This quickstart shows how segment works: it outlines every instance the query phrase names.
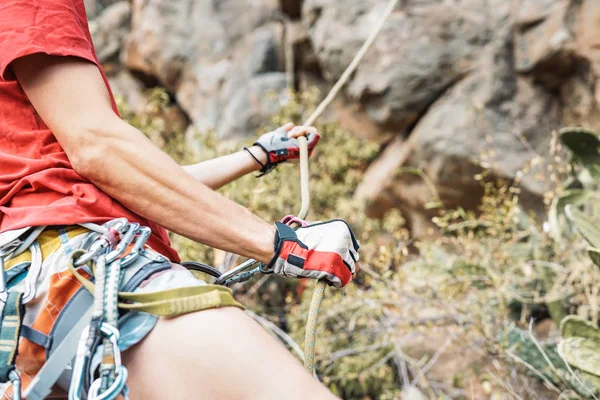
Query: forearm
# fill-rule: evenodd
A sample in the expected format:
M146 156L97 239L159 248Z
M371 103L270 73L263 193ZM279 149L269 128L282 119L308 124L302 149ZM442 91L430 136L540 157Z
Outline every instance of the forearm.
M12 67L22 87L38 113L54 134L68 156L74 169L116 200L138 214L154 221L177 233L201 243L268 262L273 254L274 228L242 207L214 192L188 174L174 161L150 142L143 134L120 119L113 111L110 96L99 70L94 64L77 58L50 56L41 52L14 60Z
M205 161L200 163L183 167L183 169L191 175L195 179L214 190L219 188L249 173L258 171L260 167L259 163L246 151L241 151L232 154ZM266 161L266 154L259 147L255 146L248 149L264 164Z
M169 157L157 148L139 131L115 117L112 123L96 128L88 136L94 140L85 144L86 151L81 153L81 160L74 164L75 169L98 187L133 211L162 225L172 231L207 245L264 261L269 261L273 254L273 246L274 228L244 208L214 192L188 174ZM212 184L219 183L213 179Z

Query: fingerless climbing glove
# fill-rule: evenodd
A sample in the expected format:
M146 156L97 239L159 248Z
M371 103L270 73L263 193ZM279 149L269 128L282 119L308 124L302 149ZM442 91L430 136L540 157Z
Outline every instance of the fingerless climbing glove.
M267 155L267 161L261 170L262 175L270 171L278 164L285 161L299 158L299 142L297 138L288 138L288 131L282 127L264 134L253 144L260 147ZM321 137L315 133L309 133L307 136L309 156Z
M286 277L300 277L319 279L325 279L332 285L338 288L345 286L351 281L355 272L359 246L347 222L340 220L316 223L296 230L282 223L276 222L277 231L274 244L275 248L275 256L266 268L277 274Z

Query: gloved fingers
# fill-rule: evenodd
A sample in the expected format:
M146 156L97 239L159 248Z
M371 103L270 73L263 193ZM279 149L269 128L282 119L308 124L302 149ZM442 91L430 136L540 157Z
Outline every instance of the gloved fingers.
M297 125L299 126L294 126L290 131L289 129L288 136L290 138L296 138L301 136L305 136L313 134L318 136L318 132L316 128L307 126Z
M320 135L317 133L310 133L307 138L308 142L308 148L311 152L320 140Z
M276 129L271 133L275 136L282 137L280 138L288 137L289 132L293 129L294 126L293 123L288 123Z
M360 263L357 262L355 265L355 270L352 277L353 281L355 279L357 274L360 270Z

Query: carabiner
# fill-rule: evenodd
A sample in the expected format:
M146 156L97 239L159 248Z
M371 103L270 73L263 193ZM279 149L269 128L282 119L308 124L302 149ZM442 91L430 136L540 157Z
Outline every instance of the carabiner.
M113 347L114 355L115 366L119 367L121 364L121 357L118 342L120 338L120 334L119 329L105 322L100 325L100 330L103 335L109 339Z
M15 400L21 400L21 381L20 377L17 372L13 369L9 374L8 376L13 390L13 395L12 399Z
M99 392L101 384L101 379L96 379L92 384L88 392L88 400L112 400L117 398L121 393L127 400L128 396L128 389L126 383L128 376L127 368L123 365L116 369L116 376L114 382L105 391L100 394Z
M0 258L0 300L2 303L6 303L6 300L8 296L7 283L7 279L6 272L4 268L4 260L1 255Z
M289 226L293 224L297 224L302 227L306 227L308 224L307 222L293 215L286 215L286 216L282 218L280 222Z
M129 254L124 257L121 261L121 267L124 268L128 266L137 259L137 258L142 252L146 243L152 232L149 227L142 227L138 229L139 235L135 242L134 246L132 248Z
M101 393L99 393L101 385L101 379L96 379L91 386L88 392L88 398L91 400L111 400L116 398L123 392L127 393L126 384L128 373L126 368L123 364L122 366L121 355L118 344L120 334L117 328L107 323L103 322L100 326L100 330L103 335L108 338L113 348L114 361L116 376L114 381L106 390Z
M215 282L215 284L222 284L226 281L233 277L237 274L251 267L257 263L259 262L253 259L250 259L232 269L222 274Z
M93 242L86 254L74 261L74 266L77 267L84 265L91 261L101 254L105 249L114 247L121 239L122 234L124 234L123 229L124 227L128 226L128 220L125 218L120 218L107 222L104 226L108 229Z
M128 228L124 234L122 235L121 239L115 249L110 252L106 257L107 264L111 263L124 253L127 248L133 240L137 232L140 227L140 223L132 223L128 224Z
M241 283L247 281L253 277L254 276L261 272L259 267L257 267L253 269L248 271L242 272L228 279L224 282L221 284L224 286L229 286L237 283Z
M71 371L73 371L69 387L68 398L70 400L80 400L83 392L83 383L85 372L84 370L91 356L91 352L87 345L90 331L89 325L88 328L83 331L79 342L76 354L75 363Z

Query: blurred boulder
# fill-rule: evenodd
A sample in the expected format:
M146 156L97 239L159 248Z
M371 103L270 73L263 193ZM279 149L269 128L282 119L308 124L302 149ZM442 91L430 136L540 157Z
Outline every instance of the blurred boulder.
M130 72L126 70L122 70L114 75L108 77L111 88L115 95L121 96L132 112L139 114L143 112L148 105L148 97L144 94L145 88L144 83L138 79Z
M379 37L361 63L347 89L347 94L352 98L361 102L371 119L377 123L398 131L409 128L432 103L446 90L468 73L482 48L493 36L493 30L500 16L509 12L508 2L501 0L464 0L457 2L443 2L431 0L422 0L417 2L410 1L404 9L398 9L391 15ZM386 6L385 2L374 0L350 0L342 2L335 0L305 0L303 10L303 19L308 26L313 46L326 78L331 81L338 79L376 24Z
M265 115L275 115L279 111L280 107L286 100L287 96L285 91L286 85L286 77L284 73L278 72L260 74L253 78L232 94L224 108L219 126L219 129L223 137L230 137L238 135L247 131L249 127L259 127L266 122Z
M572 2L557 0L523 0L514 3L509 13L498 14L493 37L479 49L466 74L437 96L407 133L408 139L394 140L371 167L355 196L365 201L367 214L378 217L391 207L401 208L417 226L412 232L425 233L417 222L426 221L436 212L426 210L426 204L434 198L430 184L414 174L398 173L403 169L417 168L423 170L433 183L441 201L448 207L475 208L479 202L483 190L473 176L488 167L494 174L511 180L523 169L530 171L522 177L521 186L528 207L542 212L542 195L549 187L546 170L552 132L564 124L598 124L597 81L600 60L596 43L600 29L600 3L589 1Z
M124 37L129 33L131 14L131 4L127 1L121 1L110 5L95 19L90 21L89 26L93 41L99 61L104 62L119 53L122 47Z
M600 73L600 3L594 0L585 0L576 2L560 0L522 0L522 7L515 9L515 67L518 73L532 77L538 83L555 92L565 103L565 124L580 124L583 118L593 123L597 122L597 103L600 96L600 87L596 81Z
M268 121L274 110L267 100L269 93L273 93L272 102L276 104L285 88L277 77L283 70L282 27L278 15L278 6L275 1L235 0L225 0L217 2L206 0L133 0L132 27L122 59L126 67L154 76L174 94L178 103L188 115L198 130L215 129L219 137L224 138L235 136L252 135L260 125ZM251 110L253 114L242 122L232 120L236 113L243 111L247 115ZM260 101L256 101L257 94L264 96Z
M290 17L295 19L301 17L302 0L279 0L281 11Z
M456 206L466 201L460 197L471 195L467 185L471 182L476 185L472 178L480 163L492 169L497 175L512 178L526 163L539 154L548 155L552 131L561 124L561 108L560 99L550 93L548 89L516 74L512 64L512 41L499 38L498 43L487 48L478 66L471 74L457 84L446 94L436 101L411 132L415 145L410 161L412 165L422 167L441 189L445 188L456 194L444 200ZM524 177L521 188L541 196L546 188L532 173Z

